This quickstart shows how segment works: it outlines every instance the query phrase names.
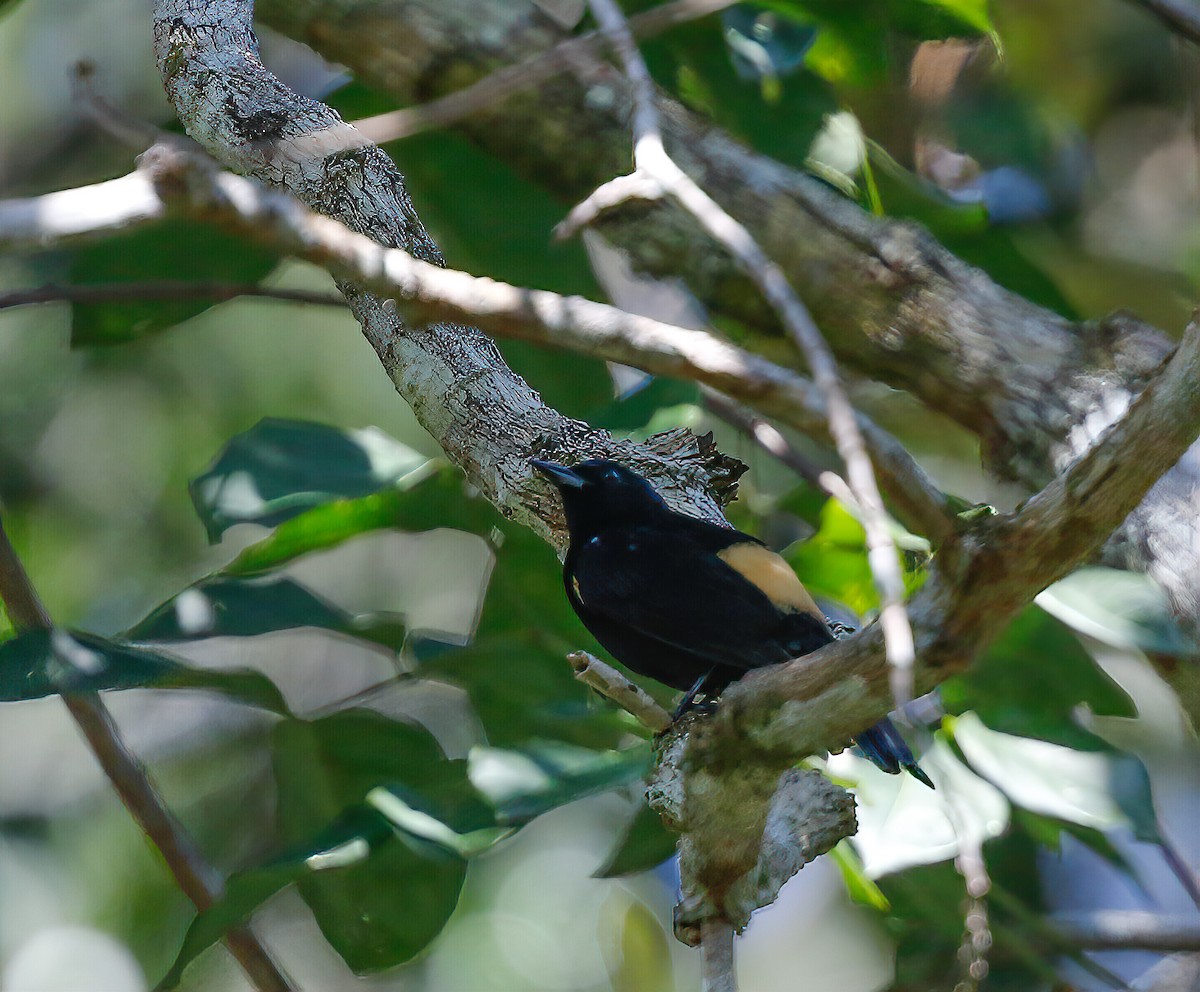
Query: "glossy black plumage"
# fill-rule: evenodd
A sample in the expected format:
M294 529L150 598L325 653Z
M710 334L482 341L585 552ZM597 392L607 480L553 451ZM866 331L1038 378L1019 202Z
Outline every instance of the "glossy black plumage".
M684 706L699 692L709 701L750 669L778 663L815 650L834 639L822 614L786 562L747 534L671 511L646 479L612 461L590 460L571 468L536 460L532 464L555 484L562 496L571 543L563 567L567 596L584 625L616 659L636 673L688 692ZM893 774L904 768L931 785L894 727L886 720L858 737L859 749L880 768Z

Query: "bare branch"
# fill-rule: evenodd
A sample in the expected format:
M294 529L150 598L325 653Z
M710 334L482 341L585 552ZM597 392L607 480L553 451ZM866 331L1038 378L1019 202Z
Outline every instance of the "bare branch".
M347 305L343 298L326 293L270 287L251 283L228 283L180 280L157 280L145 282L136 281L101 284L47 284L33 289L21 290L0 294L0 310L25 305L52 302L67 302L85 304L138 302L145 301L180 301L200 299L222 302L242 297L252 297L343 308Z
M702 992L737 992L736 975L734 964L734 929L728 921L718 918L712 918L702 923L701 944L703 957L702 976Z
M596 54L606 43L602 31L593 31L562 42L535 58L501 68L465 88L424 104L353 121L353 126L371 141L382 143L410 136L425 130L446 126L489 107L571 68L578 59ZM677 0L630 17L630 29L639 37L648 38L676 26L711 14L734 5L739 0Z
M217 871L208 863L190 835L167 808L150 779L146 769L126 745L110 713L97 693L64 692L61 697L118 796L151 842L155 845L184 893L200 911L209 907L222 895L223 881ZM0 598L17 630L53 630L53 625L0 521ZM247 925L230 930L223 939L256 988L264 992L291 992L290 982Z
M913 697L914 637L904 604L905 592L898 552L871 461L854 410L842 386L836 363L811 315L779 267L765 253L747 228L726 212L679 167L665 150L656 104L654 84L621 11L614 0L589 0L596 19L618 54L631 85L634 102L635 173L627 182L653 181L697 219L707 232L726 248L771 304L804 357L826 405L830 432L847 471L848 483L866 533L869 565L880 597L879 623L882 629L896 707L901 710ZM600 203L578 208L582 216L595 215L601 207ZM605 203L612 203L614 191L611 184L603 195Z
M646 727L657 734L671 726L671 715L646 692L611 666L587 652L577 651L567 655L577 678L617 704L635 717Z
M1080 948L1097 950L1138 949L1169 951L1200 951L1200 919L1194 915L1170 915L1134 910L1101 910L1088 912L1063 912L1052 915L1048 921L1061 937Z

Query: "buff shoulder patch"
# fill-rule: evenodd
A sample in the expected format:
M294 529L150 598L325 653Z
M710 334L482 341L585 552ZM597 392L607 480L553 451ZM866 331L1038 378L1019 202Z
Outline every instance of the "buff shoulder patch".
M823 620L823 615L793 570L778 554L759 544L746 542L732 545L717 553L719 558L762 591L774 604L782 609L811 614Z

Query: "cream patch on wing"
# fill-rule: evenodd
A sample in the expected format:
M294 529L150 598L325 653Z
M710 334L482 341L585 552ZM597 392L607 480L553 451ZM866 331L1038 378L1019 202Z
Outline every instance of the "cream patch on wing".
M778 555L762 545L747 542L730 546L717 553L719 558L762 591L774 604L783 609L809 613L823 620L823 615L791 567Z

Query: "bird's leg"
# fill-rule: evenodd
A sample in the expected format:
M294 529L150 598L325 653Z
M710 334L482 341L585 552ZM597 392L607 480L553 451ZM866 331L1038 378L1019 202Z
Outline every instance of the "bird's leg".
M715 680L717 669L712 669L699 678L685 694L672 715L672 723L678 720L685 714L694 710L702 713L711 712L715 707L715 699L711 698L712 690L709 684L710 680ZM697 696L702 697L703 701L697 702Z

